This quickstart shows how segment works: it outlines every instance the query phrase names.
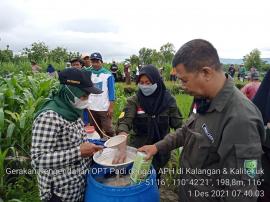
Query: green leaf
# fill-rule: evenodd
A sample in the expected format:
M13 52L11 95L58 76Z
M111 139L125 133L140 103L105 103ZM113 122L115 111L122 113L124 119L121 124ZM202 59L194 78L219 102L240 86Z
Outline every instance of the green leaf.
M3 107L4 103L4 99L5 101L4 97L4 93L0 93L0 107ZM2 89L2 86L1 87Z
M25 116L24 116L20 118L19 123L21 129L25 127L25 124L26 120Z
M15 124L13 123L12 123L8 126L7 133L7 138L10 138L11 137L13 133L15 128Z
M0 132L4 131L4 113L3 108L0 108Z
M18 120L18 115L19 117L18 113L9 111L10 110L5 110L5 113L10 115L12 118L13 119L16 121Z

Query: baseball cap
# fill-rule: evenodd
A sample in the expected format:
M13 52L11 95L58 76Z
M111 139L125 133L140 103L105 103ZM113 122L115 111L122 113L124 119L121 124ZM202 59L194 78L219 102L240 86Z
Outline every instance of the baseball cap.
M75 68L69 68L59 72L59 78L60 84L64 84L74 86L79 88L87 93L92 94L101 94L103 91L95 87L94 86L91 80L91 73L88 71L82 70Z
M90 56L90 60L93 60L94 59L102 61L102 57L100 53L96 52L94 54L93 52Z
M90 57L88 53L82 53L81 58L84 59L87 57L91 58Z

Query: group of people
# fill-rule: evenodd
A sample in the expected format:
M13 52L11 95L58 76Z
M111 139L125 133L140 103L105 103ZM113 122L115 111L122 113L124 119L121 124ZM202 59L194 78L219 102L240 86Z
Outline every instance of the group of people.
M132 80L137 81L137 78L139 74L139 71L142 66L140 63L133 72L131 69L131 65L129 62L125 62L124 65L124 69L122 73L119 70L118 66L115 61L112 61L112 64L111 64L109 69L111 72L114 78L115 82L119 81L123 81L128 85L130 85ZM85 55L82 56L82 58L75 58L71 60L71 61L67 63L66 68L73 67L79 68L79 69L83 68L86 69L90 69L91 67L91 60L90 56L85 54Z
M153 166L157 171L166 165L170 157L170 151L183 146L180 162L181 172L180 179L188 183L179 183L179 201L230 201L257 201L257 183L250 183L268 175L266 170L262 173L262 154L264 154L263 169L268 165L269 157L270 104L270 72L265 85L261 86L256 94L261 94L256 103L257 107L235 87L233 79L224 72L220 63L217 51L210 42L200 39L195 39L184 44L176 53L172 61L173 67L184 91L193 96L197 111L192 112L188 120L182 123L182 116L175 99L167 90L157 68L150 64L142 67L138 74L137 81L138 89L135 95L127 99L127 103L117 122L116 135L127 135L128 144L147 154L147 160L153 156ZM33 126L33 130L31 154L33 167L38 170L47 169L53 170L70 169L74 172L53 174L49 172L38 172L38 182L42 201L83 201L85 186L85 170L89 169L92 155L96 152L102 150L102 147L82 141L86 136L82 119L85 108L90 112L90 116L97 117L95 123L100 124L110 137L116 134L105 125L104 117L111 119L113 111L113 102L117 99L114 94L114 75L102 66L102 56L98 53L92 53L89 58L91 65L83 68L77 68L71 60L71 68L66 69L59 73L60 86L37 112ZM260 188L264 194L259 200L269 201L269 179L265 178ZM125 148L112 161L119 164L124 161L126 157ZM240 186L232 180L242 180L246 186ZM223 191L226 196L217 195ZM197 179L201 180L199 184L194 182ZM170 133L172 128L176 131ZM265 134L265 126L268 132ZM208 170L213 171L209 175ZM227 181L232 183L221 183Z
M238 74L237 75L238 80L243 81L247 80L249 81L253 78L251 78L253 73L259 71L254 66L250 68L250 69L249 73L246 68L243 64L240 64L238 68L236 69L235 65L231 64L228 69L228 73L233 79L237 70Z

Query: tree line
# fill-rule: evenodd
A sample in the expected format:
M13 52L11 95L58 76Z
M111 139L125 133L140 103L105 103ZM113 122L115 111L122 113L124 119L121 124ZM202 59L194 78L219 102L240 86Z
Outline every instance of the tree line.
M10 48L8 44L4 50L0 50L0 63L13 62L17 63L21 61L34 61L38 63L61 63L66 62L70 60L75 57L79 57L82 55L78 52L73 52L69 51L65 48L61 47L57 47L53 49L49 49L49 47L43 42L34 42L29 47L23 48L22 52L19 55L14 53ZM137 55L134 54L124 60L130 62L132 66L137 66L140 64L153 64L160 68L161 67L170 67L172 59L175 53L175 48L173 44L169 42L161 46L159 50L144 47L139 50ZM265 71L270 68L270 64L267 63L261 59L261 53L258 49L254 49L243 57L244 65L248 70L253 66L260 70Z

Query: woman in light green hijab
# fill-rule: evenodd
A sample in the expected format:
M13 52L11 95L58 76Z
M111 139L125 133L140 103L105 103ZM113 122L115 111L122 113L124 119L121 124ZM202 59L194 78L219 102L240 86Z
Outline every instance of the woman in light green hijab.
M89 72L73 68L68 68L59 73L60 87L43 105L37 113L33 124L32 137L32 146L31 150L32 166L39 171L37 176L39 184L41 201L82 201L84 197L85 181L85 174L90 165L91 157L95 152L103 148L82 140L87 137L84 131L84 125L81 119L83 109L87 107L88 103L88 97L90 93L97 94L101 93L102 91L94 87L91 81ZM45 170L54 171L52 172L41 172ZM68 170L73 172L63 172L63 170Z

